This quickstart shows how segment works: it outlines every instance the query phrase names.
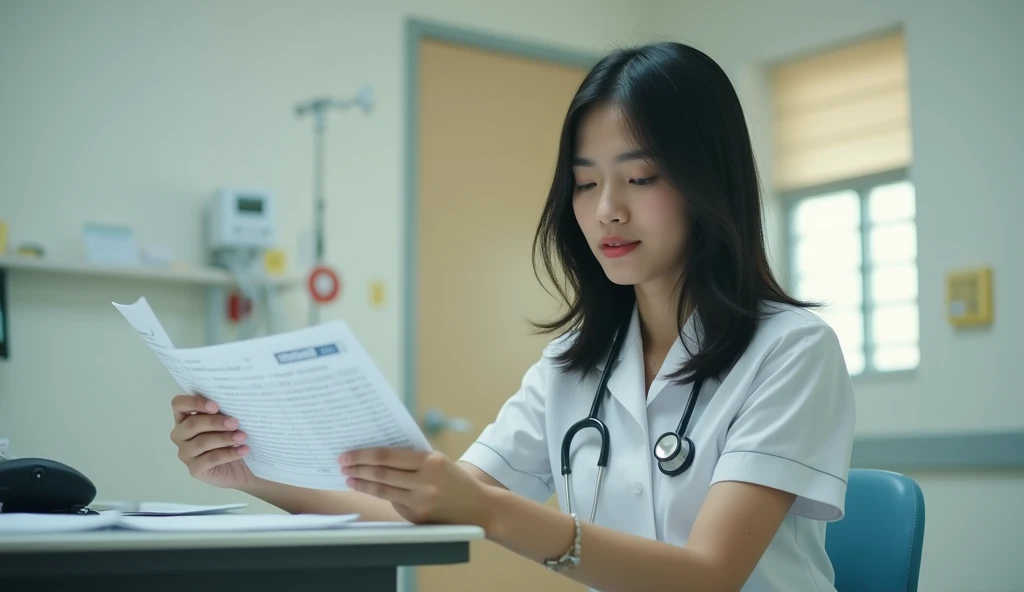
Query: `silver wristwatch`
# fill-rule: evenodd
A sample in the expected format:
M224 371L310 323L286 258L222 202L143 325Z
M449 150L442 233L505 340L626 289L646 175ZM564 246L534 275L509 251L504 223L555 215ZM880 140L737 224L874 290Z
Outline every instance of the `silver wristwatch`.
M571 514L574 521L575 527L575 536L574 541L567 552L557 559L549 559L544 561L545 566L552 571L561 571L579 565L581 557L581 525L579 520L575 513Z

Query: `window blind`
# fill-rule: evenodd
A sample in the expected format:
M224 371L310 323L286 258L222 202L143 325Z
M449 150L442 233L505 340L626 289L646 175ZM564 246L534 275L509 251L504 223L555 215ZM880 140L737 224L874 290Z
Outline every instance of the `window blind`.
M907 64L903 33L895 33L779 65L772 72L775 161L774 177L777 190L786 191L815 186L909 166L912 160Z

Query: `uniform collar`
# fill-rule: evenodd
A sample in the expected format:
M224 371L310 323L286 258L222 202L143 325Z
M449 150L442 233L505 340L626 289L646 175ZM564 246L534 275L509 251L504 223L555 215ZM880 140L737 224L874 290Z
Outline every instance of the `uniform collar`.
M682 338L677 337L669 351L661 368L651 387L650 393L644 398L645 374L642 342L638 309L634 304L627 335L617 358L607 385L612 397L629 412L632 417L646 432L647 424L647 414L646 409L653 401L671 382L668 376L677 370L690 356L687 346L691 352L696 351L699 317L696 311L692 313L683 327ZM605 362L601 361L598 365L598 372L603 370Z
M649 407L658 395L672 382L669 376L677 371L699 348L700 319L698 312L694 310L683 325L682 336L677 336L652 384L650 391L646 399L646 403Z

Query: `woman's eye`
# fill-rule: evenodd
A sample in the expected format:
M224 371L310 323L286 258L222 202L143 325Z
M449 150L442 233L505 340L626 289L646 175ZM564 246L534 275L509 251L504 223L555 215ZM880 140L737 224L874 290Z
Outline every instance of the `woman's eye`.
M633 184L643 186L652 184L657 178L657 176L651 176L649 177L633 179L629 180Z
M579 191L585 191L590 189L597 185L595 184L597 183L587 183L583 184L577 184L576 186L576 190Z

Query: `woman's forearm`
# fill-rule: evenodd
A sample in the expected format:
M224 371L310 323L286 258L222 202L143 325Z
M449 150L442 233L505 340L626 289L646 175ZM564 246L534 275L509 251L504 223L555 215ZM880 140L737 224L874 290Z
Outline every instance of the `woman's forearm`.
M606 591L684 590L688 592L738 592L753 572L796 499L795 494L752 483L724 481L710 487L684 547L650 539L585 522L581 523L581 561L562 573L585 585ZM411 521L453 524L473 524L482 527L487 538L537 563L561 557L575 540L575 520L556 509L489 484L480 470L467 470L466 464L457 464L438 452L401 449L371 449L348 452L339 459L350 488L399 505Z
M692 591L721 590L722 579L712 562L691 550L594 525L582 520L581 563L563 572L567 576L585 585L608 592L655 590L661 591L670 589ZM562 556L574 541L575 525L572 517L547 506L502 490L495 489L488 494L491 498L487 515L481 519L487 538L521 555L538 562Z
M397 512L389 502L356 491L330 491L302 488L257 478L250 484L240 490L292 514L306 513L321 514L359 514L362 521L405 521Z

